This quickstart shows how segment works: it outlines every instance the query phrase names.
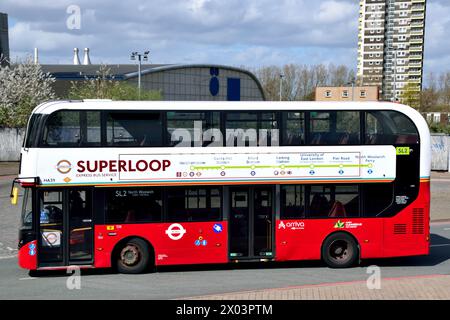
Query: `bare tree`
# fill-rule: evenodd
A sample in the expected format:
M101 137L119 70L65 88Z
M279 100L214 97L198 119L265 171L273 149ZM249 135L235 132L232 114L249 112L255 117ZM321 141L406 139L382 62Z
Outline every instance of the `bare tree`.
M288 101L313 100L314 96L315 88L319 86L340 86L345 85L355 77L354 71L342 65L338 66L331 64L327 66L323 64L315 65L289 64L282 67L272 66L259 68L255 72L263 87L267 100L280 100L280 87L282 88L281 96L282 100ZM280 80L283 84L280 86ZM282 79L279 75L283 75Z
M330 75L329 74L325 65L321 64L320 64L313 67L314 73L314 87L323 86L327 84L328 84Z
M282 72L283 78L280 80L283 81L282 90L282 100L287 101L293 101L298 100L298 88L297 83L298 81L297 66L293 64L289 64L282 67Z
M450 106L450 72L446 72L446 73L441 74L439 82L440 100L441 103L445 106Z
M273 66L265 67L259 69L255 72L263 88L267 100L272 101L279 100L279 85L281 70L279 67Z

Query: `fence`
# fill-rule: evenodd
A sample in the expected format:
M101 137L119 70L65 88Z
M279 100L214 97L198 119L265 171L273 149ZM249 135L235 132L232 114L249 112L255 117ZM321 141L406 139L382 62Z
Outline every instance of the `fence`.
M432 153L431 157L432 161L431 168L435 171L450 171L450 136L443 134L432 134L431 139L431 143Z
M0 161L19 161L20 151L22 144L25 132L25 130L21 128L0 128Z

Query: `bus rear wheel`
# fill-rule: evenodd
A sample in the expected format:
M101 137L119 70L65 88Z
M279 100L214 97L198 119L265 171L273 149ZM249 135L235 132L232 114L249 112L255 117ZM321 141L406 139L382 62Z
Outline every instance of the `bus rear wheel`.
M117 253L117 271L121 273L128 274L138 274L143 272L149 270L150 262L150 252L148 244L144 240L137 238L132 238L124 243L119 249Z
M322 248L322 259L329 267L334 268L346 268L354 266L357 262L359 258L359 250L358 245L352 236L346 233L336 233L329 236L324 242Z

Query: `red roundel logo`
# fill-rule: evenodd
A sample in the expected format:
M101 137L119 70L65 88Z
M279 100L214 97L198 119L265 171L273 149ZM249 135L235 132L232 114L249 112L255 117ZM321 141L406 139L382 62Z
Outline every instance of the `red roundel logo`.
M67 160L62 160L57 163L56 168L61 174L66 174L70 172L72 168L72 164Z

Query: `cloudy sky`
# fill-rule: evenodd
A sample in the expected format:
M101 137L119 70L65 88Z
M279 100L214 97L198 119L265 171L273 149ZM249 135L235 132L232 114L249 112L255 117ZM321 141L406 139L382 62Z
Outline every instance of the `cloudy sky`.
M266 65L281 65L287 63L303 63L307 64L326 63L345 64L356 70L359 0L139 0L116 1L112 0L0 0L0 12L9 13L11 54L13 58L32 54L34 47L40 48L40 62L45 63L71 63L73 47L90 47L92 63L129 63L129 52L137 50L151 50L151 63L215 63L237 66L256 67ZM450 0L428 0L425 63L426 72L450 70L450 38L445 32L450 29ZM73 4L81 10L79 29L73 15Z

